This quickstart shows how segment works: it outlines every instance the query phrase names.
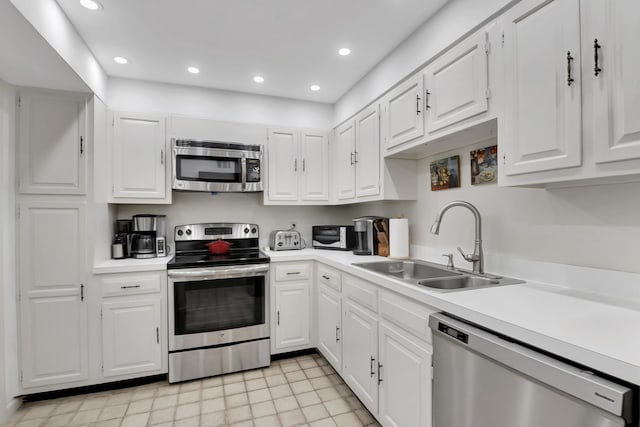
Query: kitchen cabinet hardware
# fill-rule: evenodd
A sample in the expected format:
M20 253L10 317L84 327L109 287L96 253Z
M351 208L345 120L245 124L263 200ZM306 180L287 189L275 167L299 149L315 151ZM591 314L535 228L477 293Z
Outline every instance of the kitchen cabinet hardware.
M381 370L383 367L384 366L380 363L378 363L378 384L382 383L383 381L383 379L381 375Z
M340 327L336 326L336 342L339 342L340 340L339 334L340 330Z
M156 339L158 344L160 343L159 336L159 327L156 327Z
M303 163L302 164L303 166L302 169L304 173L306 170L306 159L303 159Z
M594 50L594 74L597 78L602 70L599 66L599 50L601 47L598 42L598 39L594 39L594 46L593 44Z
M354 154L352 151L350 154L350 164L352 167L355 163L354 162Z
M161 149L160 154L161 165L164 165L164 151L165 150Z
M358 153L359 155L358 151L355 151L354 154L354 163L358 164L357 163L359 162L358 157Z
M330 280L330 277L326 275L322 275L321 277L326 280Z
M374 366L375 358L371 356L370 357L370 376L373 377L374 377L375 373Z
M302 272L298 271L293 271L295 272L287 272L286 275L298 275Z
M81 297L81 301L84 301L84 284L81 284L81 291L80 295Z
M420 107L420 101L421 99L419 95L416 95L416 113L418 116L421 112Z
M81 136L80 139L80 155L82 156L84 153L84 143L83 136Z
M298 168L297 163L297 159L294 159L294 172L297 172Z
M277 311L277 325L280 325L280 311Z
M426 90L425 93L425 110L428 110L432 107L429 104L429 97L431 94L429 90Z
M571 56L571 52L569 50L567 53L567 82L568 86L571 86L574 81L573 77L572 76L572 62L574 58Z
M139 288L142 286L140 285L124 285L120 287L122 288L120 289L128 289Z

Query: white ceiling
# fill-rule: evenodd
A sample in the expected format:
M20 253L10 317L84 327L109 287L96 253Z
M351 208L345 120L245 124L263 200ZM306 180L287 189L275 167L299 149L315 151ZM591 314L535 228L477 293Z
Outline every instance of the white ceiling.
M79 0L57 0L109 76L121 77L190 85L333 103L401 42L443 5L447 0L132 0L101 0L103 10L91 11L80 6ZM118 65L113 60L113 56L125 56L130 62L126 65ZM351 47L352 54L343 58L336 51L342 47ZM185 70L190 64L200 68L201 74L193 75ZM257 85L252 79L255 74L264 75L265 82ZM308 88L312 84L321 85L321 91L313 92Z

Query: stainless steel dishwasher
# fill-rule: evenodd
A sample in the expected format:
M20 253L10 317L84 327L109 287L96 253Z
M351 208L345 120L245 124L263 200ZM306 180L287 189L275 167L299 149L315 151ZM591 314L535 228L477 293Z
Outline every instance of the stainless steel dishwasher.
M636 398L634 390L497 336L493 334L442 314L431 315L429 324L433 332L433 365L434 369L433 388L433 427L594 427L637 426L632 407Z

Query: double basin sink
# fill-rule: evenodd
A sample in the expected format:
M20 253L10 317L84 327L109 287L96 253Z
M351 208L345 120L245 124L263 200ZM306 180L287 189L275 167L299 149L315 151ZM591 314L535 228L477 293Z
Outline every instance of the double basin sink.
M448 291L483 288L523 283L521 280L485 274L478 274L448 269L441 265L420 260L409 260L405 261L385 261L362 263L356 263L352 265L400 280L406 283L417 285L440 291Z

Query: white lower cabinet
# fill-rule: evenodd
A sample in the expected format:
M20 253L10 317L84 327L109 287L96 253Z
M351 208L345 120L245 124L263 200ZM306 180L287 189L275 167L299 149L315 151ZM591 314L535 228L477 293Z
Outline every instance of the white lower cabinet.
M345 381L372 414L376 415L378 406L378 323L376 314L346 297L344 304L343 329L344 327L343 342L344 357L343 376Z
M167 372L167 340L166 273L162 271L108 274L99 276L101 291L100 313L102 338L102 376L107 380L123 379L165 373Z
M378 373L380 386L379 391L379 419L384 426L404 427L415 426L427 427L431 425L431 384L432 351L429 345L424 343L395 327L383 321L379 325L379 360L380 368Z
M289 262L275 264L271 277L271 305L272 309L271 348L272 354L306 349L311 347L311 329L310 325L311 317L311 262Z
M329 362L338 372L342 371L342 330L341 307L342 309L341 297L339 293L320 282L318 289L318 347L320 351Z

